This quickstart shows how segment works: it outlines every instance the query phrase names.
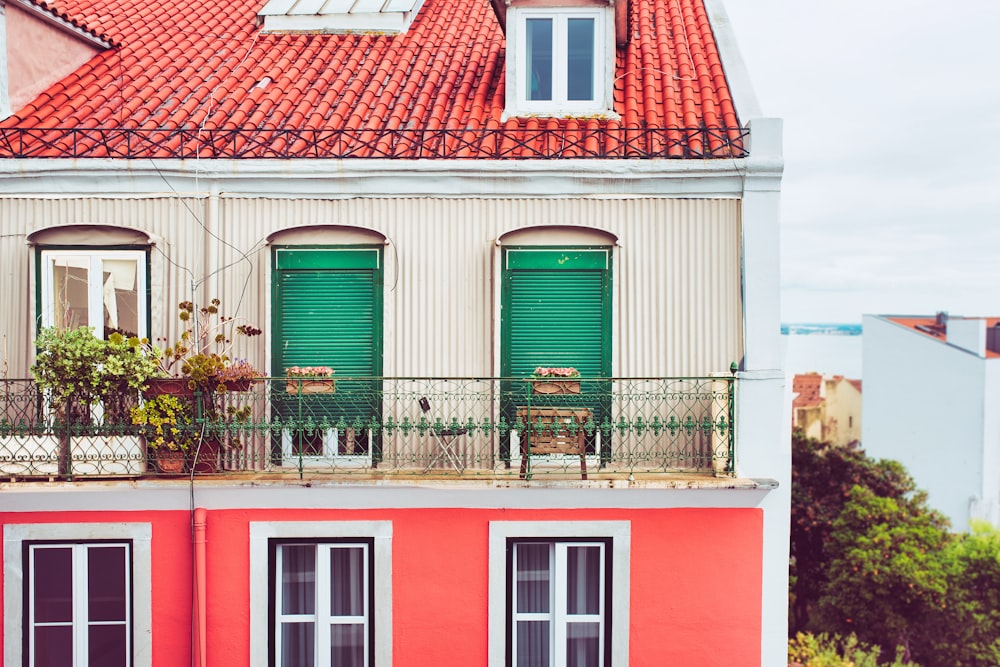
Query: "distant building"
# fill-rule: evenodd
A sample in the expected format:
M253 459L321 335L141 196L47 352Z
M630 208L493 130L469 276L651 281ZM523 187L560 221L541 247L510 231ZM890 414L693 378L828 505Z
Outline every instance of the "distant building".
M793 380L792 427L803 431L806 436L841 446L859 442L861 433L862 389L861 380L849 379L840 375L826 376L816 373L796 374Z
M971 519L983 519L1000 526L1000 410L996 409L1000 395L1000 318L949 317L945 312L934 316L866 316L864 321L865 419L862 441L869 454L902 461L920 488L927 490L931 506L947 514L956 530L966 530Z

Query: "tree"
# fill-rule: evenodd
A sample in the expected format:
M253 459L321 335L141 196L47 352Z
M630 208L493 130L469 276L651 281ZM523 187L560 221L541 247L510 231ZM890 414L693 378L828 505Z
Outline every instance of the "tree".
M946 606L930 637L933 660L927 664L939 664L951 667L982 667L1000 665L1000 531L986 523L978 522L973 524L971 533L960 535L947 546L944 557L948 594Z
M947 532L947 523L941 515L927 508L923 495L918 493L912 498L880 497L870 489L856 486L849 493L849 500L833 525L829 548L831 558L824 592L818 603L818 620L826 630L845 634L855 632L861 641L879 645L889 654L902 645L904 658L930 665L929 630L938 626L941 612L946 609L947 585L944 552L954 538Z
M902 499L916 490L913 481L897 461L871 460L857 445L837 447L805 437L800 431L792 437L793 468L792 473L790 623L791 634L810 629L810 616L827 583L828 547L833 525L847 502L852 488L858 486L869 489L877 496Z

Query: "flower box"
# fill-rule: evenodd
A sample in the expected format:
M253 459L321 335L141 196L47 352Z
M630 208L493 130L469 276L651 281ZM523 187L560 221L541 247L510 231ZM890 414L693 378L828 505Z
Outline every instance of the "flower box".
M331 378L303 378L294 380L289 379L286 384L286 392L290 394L310 394L335 393L335 380Z
M581 394L581 384L579 379L566 379L544 378L531 381L533 394L554 395Z
M172 395L181 398L194 398L194 390L189 387L187 378L153 378L148 381L147 388L143 393L148 399L160 395Z

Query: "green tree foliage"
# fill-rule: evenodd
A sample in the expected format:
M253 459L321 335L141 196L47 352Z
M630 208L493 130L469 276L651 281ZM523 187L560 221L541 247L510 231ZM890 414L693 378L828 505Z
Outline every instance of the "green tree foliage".
M833 524L847 503L851 489L856 486L867 488L878 496L902 499L915 490L915 485L901 465L894 461L873 461L857 446L837 447L808 438L798 432L792 438L793 469L792 473L790 629L793 634L810 628L810 615L827 584L827 567L831 558L828 550Z
M880 662L881 649L877 646L870 646L858 641L857 637L853 634L843 637L836 635L831 636L824 633L817 635L810 633L798 633L789 640L788 663L789 667L920 667L916 663L904 662L901 649L897 652L894 660L890 662Z
M948 591L944 553L953 538L947 531L947 523L940 515L928 509L921 495L917 494L913 499L882 497L867 488L856 486L849 492L849 501L833 524L829 547L831 558L827 572L828 580L818 606L818 622L824 629L845 634L855 632L861 641L879 645L886 651L902 646L905 658L920 661L931 654L925 644L930 638L926 630L935 627L942 611L946 609Z
M981 667L1000 665L1000 531L986 523L974 523L971 533L961 535L951 542L943 555L948 592L947 603L930 631L930 647L935 663L952 667Z
M792 574L790 593L793 611L790 656L805 667L873 666L878 656L868 645L886 656L897 654L896 664L907 660L928 667L1000 667L1000 531L982 523L968 533L950 534L946 519L927 508L925 494L918 492L903 468L894 462L870 460L858 448L837 448L796 435L793 441ZM802 629L825 635L795 635Z

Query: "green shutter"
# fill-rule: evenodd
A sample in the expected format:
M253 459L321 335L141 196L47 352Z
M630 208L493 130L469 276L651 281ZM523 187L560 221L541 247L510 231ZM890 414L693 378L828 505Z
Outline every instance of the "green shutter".
M283 375L290 366L329 366L335 369L336 377L357 376L376 376L381 374L381 320L380 277L376 251L294 250L280 249L276 254L275 299L274 375Z
M280 271L276 290L279 298L277 311L281 320L280 340L276 341L278 349L275 372L281 376L290 366L329 366L335 369L337 376L368 376L377 375L375 353L377 348L374 273L370 271L346 270L318 271Z
M279 386L271 397L274 416L282 421L311 419L318 429L342 424L346 432L339 433L340 447L344 446L347 429L353 428L359 435L357 454L371 447L372 454L377 460L381 450L381 434L376 430L374 442L368 443L364 432L367 424L381 420L382 329L381 256L379 248L345 248L275 249L273 271L273 301L274 307L272 348L273 374L282 377L291 366L329 366L335 370L336 392L328 394L297 395L285 393ZM294 436L302 448L311 437L315 441L317 432L305 427ZM275 437L276 460L280 460L280 445Z
M504 276L504 351L502 359L502 374L508 377L526 377L538 366L573 366L585 377L607 377L610 372L610 299L607 250L510 250L507 254L506 270Z
M604 377L604 356L605 339L603 309L603 271L515 271L509 275L510 323L508 344L509 377L526 377L538 366L573 366L585 377Z

